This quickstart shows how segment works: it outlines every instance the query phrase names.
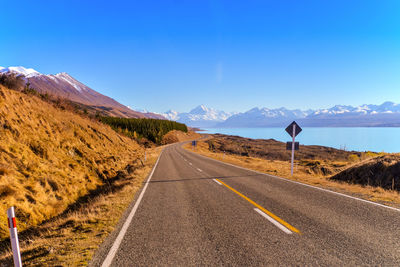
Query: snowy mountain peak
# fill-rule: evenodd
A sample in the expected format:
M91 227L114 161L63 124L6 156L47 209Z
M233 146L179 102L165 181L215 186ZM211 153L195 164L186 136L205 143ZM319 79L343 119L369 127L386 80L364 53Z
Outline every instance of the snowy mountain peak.
M43 75L32 68L27 68L20 66L16 66L18 67L7 67L9 68L0 67L0 73L14 73L18 75L22 75L28 78L37 76L41 75Z
M85 89L81 84L67 73L66 72L62 72L55 75L48 75L53 77L55 77L64 81L71 85L73 87L80 92L84 91Z
M211 111L213 110L208 108L204 105L200 105L190 111L189 113L194 114L205 114L210 111Z
M234 113L229 113L211 108L209 108L204 105L200 105L188 112L182 112L182 113L170 110L161 115L168 119L184 123L190 126L199 127L211 127L225 120Z

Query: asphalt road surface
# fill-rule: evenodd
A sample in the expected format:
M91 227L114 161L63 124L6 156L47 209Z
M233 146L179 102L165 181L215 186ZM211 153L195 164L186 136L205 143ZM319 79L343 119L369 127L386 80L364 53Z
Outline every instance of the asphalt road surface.
M165 148L161 155L152 175L134 204L135 212L129 211L131 221L120 227L100 248L90 265L97 266L165 266L223 266L310 265L348 266L371 265L400 266L400 210L377 205L272 176L265 175L212 160L182 149L180 143Z

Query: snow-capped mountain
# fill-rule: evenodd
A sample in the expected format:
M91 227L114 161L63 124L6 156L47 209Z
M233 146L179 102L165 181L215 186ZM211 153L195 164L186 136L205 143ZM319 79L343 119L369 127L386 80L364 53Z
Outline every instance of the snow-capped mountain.
M111 115L123 117L127 117L142 118L147 117L161 119L165 119L161 116L153 113L143 113L135 111L123 105L111 98L101 94L80 82L65 72L62 73L45 75L31 68L26 68L19 66L21 67L7 67L9 68L0 67L0 73L4 74L13 73L19 76L22 76L25 81L30 83L30 87L41 93L46 93L54 96L68 99L72 101L86 105L92 106L100 110L106 111Z
M302 126L317 127L371 127L400 126L400 105L392 102L386 102L380 105L364 105L353 107L354 106L337 105L329 109L309 110L305 111L297 110L289 110L285 108L272 109L264 108L254 108L246 112L235 114L223 122L217 125L217 127L226 127L230 128L237 127L283 127L295 120L299 122Z
M353 115L372 114L387 113L387 114L400 112L400 105L389 101L379 105L363 105L355 107L349 106L337 105L331 108L327 109L323 109L317 110L311 114L312 117L316 117L336 115L340 114L347 115Z
M168 111L162 114L165 118L169 120L178 121L179 117L180 119L179 115L180 113L174 110L168 110Z
M205 105L199 105L190 111L185 113L185 112L182 113L172 110L167 111L166 113L162 114L167 119L176 121L181 122L193 127L212 127L219 123L224 121L228 118L235 113L230 113L206 107Z
M385 102L380 105L363 105L354 107L352 106L342 106L338 105L328 109L320 109L307 116L303 122L304 126L313 126L352 127L396 127L400 126L400 105L392 102Z
M304 118L309 115L313 111L303 111L298 109L294 110L289 110L285 108L272 109L266 108L260 108L262 109L256 107L246 112L236 114L230 117L226 120L218 125L218 127L267 127L281 126L281 125L292 121L295 119Z
M9 68L0 67L0 73L14 73L18 75L22 75L28 78L37 76L41 75L40 73L35 70L31 68L26 68L19 66L21 67L7 67Z

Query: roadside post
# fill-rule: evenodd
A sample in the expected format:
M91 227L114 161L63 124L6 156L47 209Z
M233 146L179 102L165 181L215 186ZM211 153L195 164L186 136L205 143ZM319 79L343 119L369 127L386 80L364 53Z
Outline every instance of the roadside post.
M144 161L146 164L146 160L147 156L146 158L147 154L146 156L146 149L144 152Z
M193 149L194 151L197 145L197 141L195 140L191 142L193 143L192 144Z
M288 134L292 137L292 142L287 142L286 147L287 150L291 150L291 176L293 176L294 158L294 152L295 150L299 150L299 143L297 142L295 142L295 138L302 130L300 126L294 121L285 129Z
M8 221L8 225L10 233L10 237L13 255L14 266L17 267L22 267L22 263L18 238L16 223L14 207L12 207L7 210Z

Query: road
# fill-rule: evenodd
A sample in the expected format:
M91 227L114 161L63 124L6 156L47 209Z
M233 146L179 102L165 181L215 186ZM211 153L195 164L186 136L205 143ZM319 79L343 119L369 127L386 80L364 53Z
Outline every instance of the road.
M101 247L91 264L95 266L194 266L222 266L309 265L334 266L375 265L400 266L400 210L388 208L272 176L262 174L225 164L182 149L180 143L165 148L161 155L150 180L135 205L135 212L129 223L125 223L126 232L122 235L120 229ZM121 242L116 245L115 238L118 233ZM109 249L114 244L115 255Z

